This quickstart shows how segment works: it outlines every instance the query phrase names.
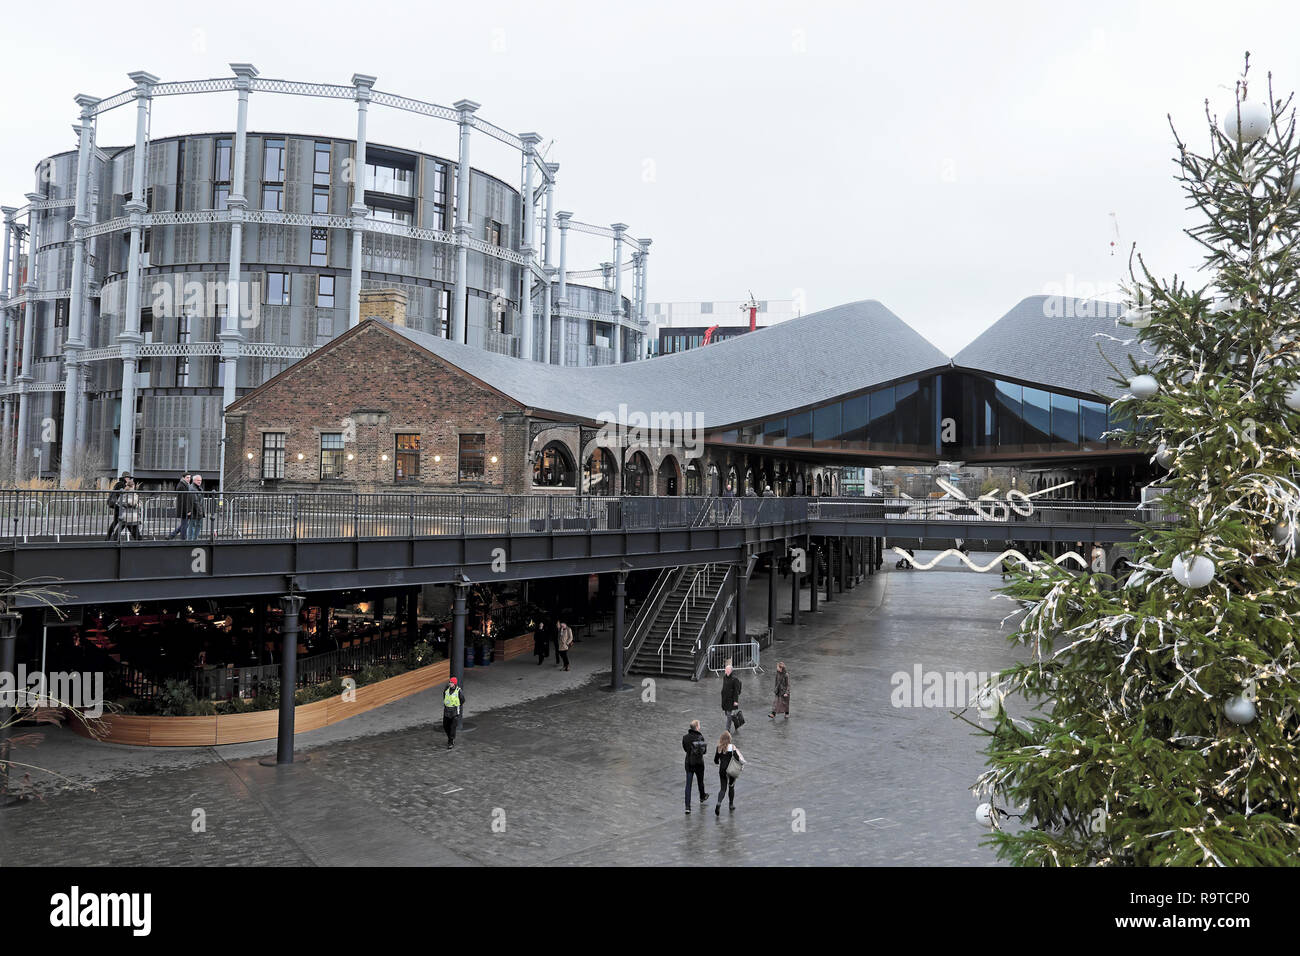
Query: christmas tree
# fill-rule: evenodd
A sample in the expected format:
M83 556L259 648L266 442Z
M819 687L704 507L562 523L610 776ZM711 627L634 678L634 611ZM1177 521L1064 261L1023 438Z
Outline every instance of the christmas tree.
M1291 100L1259 95L1248 81L1249 55L1233 99L1220 117L1206 104L1210 142L1202 155L1175 136L1179 178L1198 222L1186 231L1205 251L1202 283L1156 279L1135 255L1127 289L1126 323L1136 329L1131 370L1116 370L1123 441L1149 451L1163 470L1160 519L1141 523L1130 568L1117 577L1041 562L1017 574L1005 595L1021 603L1023 616L1012 639L1026 648L1028 660L1003 673L998 691L1022 696L1036 706L1030 719L1012 718L995 698L983 700L988 766L974 788L990 802L977 811L1000 858L1024 865L1294 865L1300 861L1300 492L1300 346L1300 152Z

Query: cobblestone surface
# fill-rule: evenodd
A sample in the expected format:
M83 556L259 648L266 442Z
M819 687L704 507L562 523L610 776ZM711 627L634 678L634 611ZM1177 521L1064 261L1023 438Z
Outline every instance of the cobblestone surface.
M180 865L523 864L844 864L966 865L992 863L968 788L981 769L980 740L945 708L892 707L891 676L902 671L994 671L1014 659L999 623L1011 605L990 599L998 577L957 570L895 572L891 569L827 604L797 628L779 624L776 645L764 654L765 675L743 675L742 704L749 722L736 738L749 763L736 788L736 811L683 813L682 735L690 718L698 716L711 743L721 729L718 680L656 682L617 693L606 692L606 646L584 641L567 676L527 660L467 672L468 722L455 750L448 752L433 713L436 702L415 698L299 739L299 749L311 758L288 767L263 767L255 757L271 745L169 753L135 748L106 748L126 755L73 767L95 745L58 740L47 750L95 786L0 810L0 864L176 864ZM772 672L782 658L792 674L792 718L769 721ZM766 580L756 577L748 596L751 628L766 618ZM202 809L207 830L193 833L194 811ZM719 780L710 763L705 783L716 796ZM789 584L779 589L781 611L788 614Z

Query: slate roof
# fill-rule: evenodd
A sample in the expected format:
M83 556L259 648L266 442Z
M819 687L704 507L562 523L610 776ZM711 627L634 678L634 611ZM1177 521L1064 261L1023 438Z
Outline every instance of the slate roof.
M1112 380L1116 374L1102 357L1104 353L1122 372L1129 373L1128 355L1142 356L1139 343L1123 344L1137 335L1133 329L1115 323L1124 310L1111 302L1039 295L1025 298L957 354L952 361L955 366L1047 387L1094 394L1114 400L1122 390Z
M573 368L521 360L402 327L393 330L529 408L589 419L604 413L617 414L621 403L631 412L692 412L702 415L703 426L711 428L775 415L950 364L948 357L879 302L870 299L838 306L693 350L623 364Z

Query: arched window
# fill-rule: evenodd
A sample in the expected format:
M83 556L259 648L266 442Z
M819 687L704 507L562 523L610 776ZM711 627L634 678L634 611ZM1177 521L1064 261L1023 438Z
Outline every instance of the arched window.
M703 492L703 478L699 464L697 460L691 460L687 463L684 473L684 494L688 496L701 496Z
M649 462L643 452L635 451L629 458L626 464L624 472L623 495L651 495L653 492L650 479L651 473Z
M566 446L561 441L552 441L545 446L535 458L532 483L536 487L574 487L576 472L573 461Z
M582 480L582 493L601 496L612 495L616 493L614 478L616 473L614 456L607 448L597 447L587 459L584 465Z
M678 468L676 460L672 455L666 455L658 468L657 493L668 496L675 496L681 493L678 477Z

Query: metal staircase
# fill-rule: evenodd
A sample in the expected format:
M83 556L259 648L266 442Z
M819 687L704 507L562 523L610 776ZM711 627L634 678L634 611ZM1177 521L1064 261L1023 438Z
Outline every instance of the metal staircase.
M632 629L632 638L626 647L627 673L697 679L707 655L707 650L725 628L726 612L733 604L736 572L732 565L693 565L664 572Z

